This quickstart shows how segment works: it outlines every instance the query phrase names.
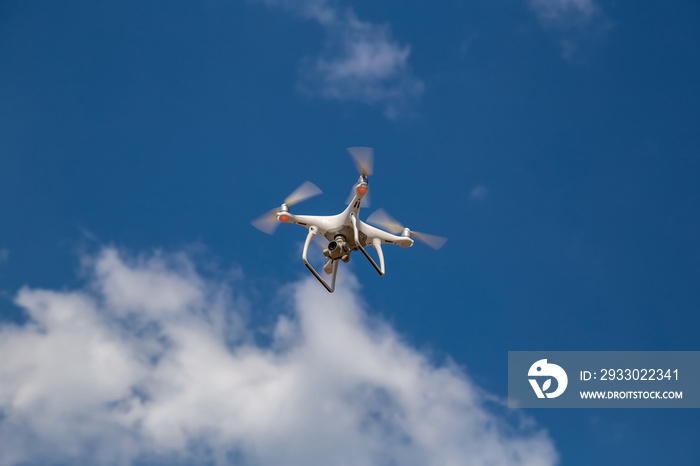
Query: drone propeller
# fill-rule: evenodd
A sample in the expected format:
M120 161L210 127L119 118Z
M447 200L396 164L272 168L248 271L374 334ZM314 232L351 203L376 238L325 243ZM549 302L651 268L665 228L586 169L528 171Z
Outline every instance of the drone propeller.
M315 185L309 181L306 181L285 198L283 204L288 207L292 206L321 193L322 191ZM279 225L277 214L280 210L280 208L274 208L251 222L254 227L268 234L273 234L276 229Z
M289 195L285 198L284 203L289 207L299 203L307 199L315 196L322 193L322 192L316 185L309 181L305 181L305 182Z
M369 147L352 147L347 149L354 161L358 171L363 177L365 177L372 174L373 170L373 149Z
M367 222L375 224L384 228L393 233L398 234L407 228L388 214L385 210L380 208L367 218ZM433 249L440 249L446 242L448 238L428 234L409 230L411 237L419 240L425 243Z
M279 224L277 220L277 214L280 208L274 208L251 222L254 227L268 234L273 234Z

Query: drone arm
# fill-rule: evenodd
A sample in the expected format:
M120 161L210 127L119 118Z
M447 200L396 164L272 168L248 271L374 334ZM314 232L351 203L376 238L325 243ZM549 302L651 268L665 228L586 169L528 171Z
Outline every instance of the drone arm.
M311 226L304 245L302 255L302 260L306 266L312 273L330 293L334 292L336 278L337 274L338 266L338 261L336 260L334 261L331 281L330 287L326 282L316 271L311 264L307 261L307 255L309 246L313 238L317 234L318 230L315 226Z
M359 239L359 230L357 224L357 220L355 214L351 213L350 217L352 225L354 232L354 239L356 244L364 255L372 265L378 273L379 275L383 276L385 273L385 267L383 253L381 249L381 241L379 238L375 238L372 240L372 244L377 251L379 258L381 266L378 266L374 260L370 256L362 245Z

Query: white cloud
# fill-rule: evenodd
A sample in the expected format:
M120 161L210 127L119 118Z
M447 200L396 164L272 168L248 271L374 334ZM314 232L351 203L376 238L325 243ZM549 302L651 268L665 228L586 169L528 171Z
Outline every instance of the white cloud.
M258 0L267 5L285 8L306 19L314 21L324 28L326 36L323 52L319 56L305 58L300 65L299 89L306 94L317 95L330 100L351 101L382 105L387 117L396 118L410 112L425 88L422 81L415 77L408 63L410 46L401 44L394 40L389 26L360 20L350 8L343 10L325 0Z
M482 185L478 185L471 190L469 197L470 199L479 200L483 199L488 193L488 189L486 186Z
M530 5L543 21L554 22L567 22L574 21L585 22L590 20L594 15L599 13L600 9L593 0L529 0Z
M269 345L256 344L249 336L228 285L199 276L186 256L160 254L127 260L110 247L86 261L90 284L77 291L56 291L22 288L15 301L29 314L28 324L0 326L0 465L31 463L129 464L138 459L222 464L289 465L552 465L558 458L547 433L528 427L512 427L502 417L492 397L480 389L454 364L436 366L401 340L387 324L369 323L351 276L334 295L326 293L313 279L287 287L289 311L279 316Z
M581 43L598 40L604 37L612 27L612 24L595 0L528 0L529 5L538 18L543 27L550 31L556 36L560 46L562 57L571 62L578 61L581 54Z

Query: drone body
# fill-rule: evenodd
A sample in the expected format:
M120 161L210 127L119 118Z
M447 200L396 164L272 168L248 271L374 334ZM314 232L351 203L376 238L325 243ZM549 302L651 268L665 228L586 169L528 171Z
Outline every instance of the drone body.
M282 205L252 222L254 226L264 232L272 234L280 222L297 224L309 230L302 252L302 260L307 267L330 293L334 291L339 261L348 262L352 252L360 250L380 275L385 274L385 264L381 244L395 244L405 247L410 247L414 244L413 237L420 239L432 247L438 250L447 239L411 231L393 219L381 209L370 216L368 221L381 225L399 235L393 234L363 222L359 218L359 211L363 201L369 190L367 178L372 172L373 152L371 148L361 147L348 148L356 164L361 176L353 188L353 193L346 209L339 214L330 216L296 215L289 212L289 207L322 192L308 180L287 197ZM318 234L329 242L322 251L326 259L323 269L326 274L331 276L331 284L328 284L307 260L309 245ZM365 248L371 245L376 249L379 260L379 266L372 258Z

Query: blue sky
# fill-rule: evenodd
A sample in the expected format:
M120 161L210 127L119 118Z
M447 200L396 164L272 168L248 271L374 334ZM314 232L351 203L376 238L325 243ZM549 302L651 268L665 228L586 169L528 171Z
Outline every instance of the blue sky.
M11 322L25 327L33 322L31 290L82 291L109 300L110 275L98 267L181 277L209 299L211 283L231 289L236 311L245 314L253 343L262 349L279 317L321 303L342 307L357 292L357 312L386 322L404 347L424 357L432 369L453 363L475 386L504 399L508 350L698 350L700 268L699 164L700 5L690 2L626 2L583 0L525 0L506 2L400 2L179 0L139 2L3 2L0 6L0 219L0 310L7 338ZM385 248L388 274L381 278L357 255L341 273L345 292L332 299L306 292L308 274L299 257L304 229L284 225L271 238L254 229L249 221L276 205L305 179L315 182L325 193L293 209L303 214L338 213L357 174L344 148L359 145L375 147L375 174L371 177L372 209L382 207L413 229L450 237L446 247L436 252L420 244L409 250ZM548 442L565 465L699 463L697 413L691 410L541 410L524 413ZM120 302L99 311L122 317ZM124 261L105 262L109 251L119 251ZM513 424L519 414L491 414ZM303 293L292 306L285 295ZM159 263L153 250L171 258ZM0 399L6 417L12 406ZM28 297L16 302L23 285ZM31 429L26 438L43 438Z

